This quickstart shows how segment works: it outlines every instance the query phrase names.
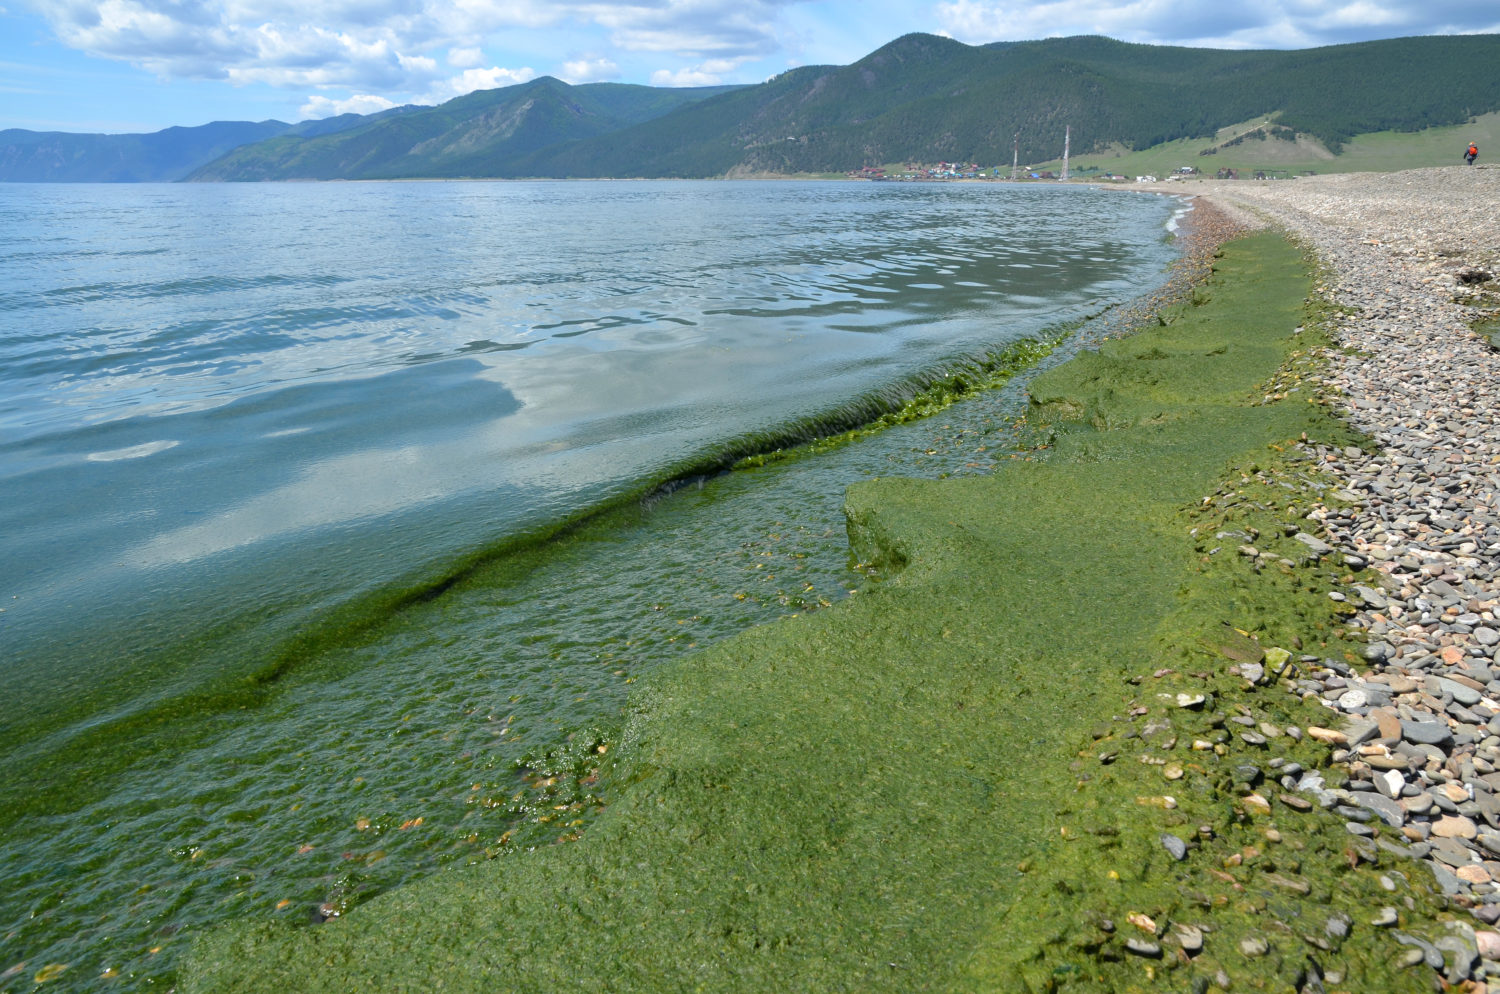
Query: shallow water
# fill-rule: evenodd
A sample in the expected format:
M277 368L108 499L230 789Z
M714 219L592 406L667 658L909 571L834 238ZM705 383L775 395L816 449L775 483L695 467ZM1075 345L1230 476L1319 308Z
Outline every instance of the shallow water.
M922 378L1157 286L1172 252L1161 236L1174 204L1083 190L995 186L662 183L508 184L455 183L193 187L0 187L0 488L6 582L4 692L6 834L0 850L6 956L30 964L9 983L27 985L42 963L74 963L64 977L83 990L109 968L137 978L169 977L179 929L241 913L310 919L439 865L585 828L594 798L548 798L516 763L564 744L605 748L634 674L760 620L833 602L855 586L841 524L842 486L866 473L985 471L1005 439L1003 402L897 430L791 465L699 478L735 456L864 419L906 398ZM660 482L685 477L698 482L643 502Z

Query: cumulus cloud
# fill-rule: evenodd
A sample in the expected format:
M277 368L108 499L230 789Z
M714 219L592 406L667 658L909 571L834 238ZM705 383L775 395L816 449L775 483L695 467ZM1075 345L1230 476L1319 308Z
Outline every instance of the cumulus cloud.
M597 38L619 51L671 53L685 60L757 58L777 50L775 31L779 7L803 0L259 0L31 0L65 45L91 54L130 61L164 78L205 78L293 87L345 87L362 92L448 92L438 61L453 68L483 71L485 39L504 39L518 30L554 28ZM619 66L609 54L596 54L582 59L562 60L562 70L580 79L614 78Z
M380 96L367 94L359 94L340 100L320 95L311 96L299 110L304 119L321 119L347 113L364 114L376 113L397 106L394 102Z
M419 102L423 103L436 104L477 90L490 89L526 82L536 77L537 73L529 67L510 69L499 67L469 69L458 75L433 85Z
M736 59L707 60L699 65L675 70L657 70L651 74L651 86L676 87L718 85L745 60Z
M588 10L589 19L609 30L612 42L621 48L632 51L669 52L688 57L738 57L746 60L767 55L777 48L777 26L779 9L787 4L769 0L664 0L655 4L600 4Z
M561 68L559 75L565 81L575 85L619 79L620 74L619 66L614 60L603 56L588 56L565 62Z
M447 56L448 64L456 68L476 68L482 66L484 59L482 50L477 47L456 47L449 49Z

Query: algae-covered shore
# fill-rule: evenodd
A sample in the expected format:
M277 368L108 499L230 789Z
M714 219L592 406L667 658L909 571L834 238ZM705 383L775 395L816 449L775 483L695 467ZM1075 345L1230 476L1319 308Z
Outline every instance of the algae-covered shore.
M1152 325L1055 368L1032 382L1031 457L990 478L862 482L846 497L852 545L888 578L833 609L757 628L644 679L623 741L577 754L559 776L606 777L614 802L574 841L434 875L316 928L236 923L199 938L180 990L974 990L1430 990L1438 968L1460 983L1482 974L1474 933L1392 827L1342 813L1359 778L1341 722L1312 691L1364 666L1363 634L1336 593L1368 575L1328 545L1319 520L1354 499L1328 467L1330 455L1378 449L1344 422L1324 380L1338 313L1311 257L1276 229L1225 242L1208 278L1161 311Z

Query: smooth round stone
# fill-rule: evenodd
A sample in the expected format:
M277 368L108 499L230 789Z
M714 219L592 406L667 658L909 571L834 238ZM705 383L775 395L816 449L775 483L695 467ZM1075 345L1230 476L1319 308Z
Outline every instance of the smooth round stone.
M1263 937L1247 937L1239 942L1239 949L1246 957L1253 958L1265 955L1269 950L1269 944Z
M1473 821L1463 815L1450 815L1437 819L1432 825L1432 835L1439 838L1473 839L1477 836L1477 829Z
M1442 693L1451 694L1454 700L1463 705L1473 705L1479 703L1482 695L1479 691L1453 680L1441 677L1434 677L1435 682Z
M1455 868L1455 874L1459 879L1471 884L1491 883L1492 877L1489 871L1481 864L1472 863Z
M1203 945L1203 932L1195 926L1179 923L1174 925L1174 932L1182 949L1191 955L1201 950Z
M1452 742L1452 733L1444 721L1413 721L1401 720L1403 738L1407 741L1416 744L1425 744L1439 746Z

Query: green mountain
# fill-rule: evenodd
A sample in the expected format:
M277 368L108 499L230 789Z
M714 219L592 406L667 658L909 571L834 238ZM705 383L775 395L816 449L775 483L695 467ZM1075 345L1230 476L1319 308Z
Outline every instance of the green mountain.
M200 165L216 158L235 147L286 132L291 126L278 121L257 122L217 122L193 128L174 127L150 134L81 134L57 132L35 132L18 129L0 130L0 181L21 182L161 182L178 180Z
M398 118L373 121L331 135L311 136L284 134L234 151L194 172L192 180L340 179L493 176L495 164L517 161L542 149L617 132L740 87L662 88L616 84L569 85L551 77L542 77L523 84L467 94L436 107L419 109Z
M409 105L370 115L347 115L293 125L274 120L259 122L217 122L195 127L174 127L146 134L89 134L11 129L0 131L0 182L174 182L235 148L282 135L322 135L417 110Z
M1014 143L1024 163L1057 159L1065 127L1071 129L1074 155L1129 153L1190 139L1212 139L1219 130L1261 121L1250 137L1282 138L1335 155L1356 136L1385 132L1416 132L1463 124L1500 110L1500 35L1416 37L1293 51L1231 51L1128 44L1097 36L970 46L942 37L917 34L901 37L852 65L799 67L756 86L679 89L612 84L572 86L550 77L460 97L436 107L412 106L291 125L280 122L222 122L143 135L90 135L0 130L0 181L94 182L472 177L702 177L841 172L901 162L965 161L990 165L1010 163Z
M489 175L586 176L695 176L842 171L902 161L1009 163L1014 141L1024 162L1056 158L1066 125L1071 127L1074 153L1117 147L1141 149L1182 138L1212 136L1220 128L1269 114L1291 133L1307 133L1335 152L1354 135L1387 130L1410 131L1463 122L1500 107L1500 36L1421 37L1294 51L1226 51L1126 44L1094 36L973 47L935 36L909 34L848 67L805 68L784 74L760 86L717 98L602 139L545 149L514 163L494 162Z
M1112 149L1142 149L1185 138L1212 137L1221 127L1273 117L1275 137L1310 137L1335 153L1355 135L1460 124L1500 107L1500 35L1420 37L1293 51L1229 51L1129 44L1095 36L973 46L931 35L901 37L851 66L800 67L757 86L718 91L675 91L636 87L572 87L550 78L461 98L430 110L321 138L281 137L240 149L194 174L196 179L436 177L693 177L836 172L905 161L1009 163L1015 142L1024 162L1056 158L1065 127L1071 127L1075 155Z

